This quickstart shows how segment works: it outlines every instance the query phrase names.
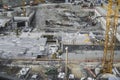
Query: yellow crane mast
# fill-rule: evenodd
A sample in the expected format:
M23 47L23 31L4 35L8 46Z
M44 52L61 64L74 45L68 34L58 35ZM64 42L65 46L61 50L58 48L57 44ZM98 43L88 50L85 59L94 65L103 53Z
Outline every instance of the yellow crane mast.
M108 5L107 13L106 18L106 32L105 36L104 51L103 57L102 68L102 72L105 73L112 73L113 64L114 56L114 51L116 40L116 36L115 38L118 24L118 15L119 13L118 12L119 8L118 8L120 1L120 0L116 0L114 3L113 0L109 0ZM112 12L113 11L115 12Z
M25 6L26 4L25 0L22 0L22 4L23 12L23 16L26 16L26 10Z

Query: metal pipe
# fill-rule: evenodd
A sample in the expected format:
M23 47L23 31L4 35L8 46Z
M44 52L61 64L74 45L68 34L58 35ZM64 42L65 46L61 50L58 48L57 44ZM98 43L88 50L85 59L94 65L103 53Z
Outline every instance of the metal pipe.
M66 59L65 72L65 76L66 74L65 80L68 80L67 76L68 72L67 74L68 70L67 71L68 62L68 47L65 48L66 52Z

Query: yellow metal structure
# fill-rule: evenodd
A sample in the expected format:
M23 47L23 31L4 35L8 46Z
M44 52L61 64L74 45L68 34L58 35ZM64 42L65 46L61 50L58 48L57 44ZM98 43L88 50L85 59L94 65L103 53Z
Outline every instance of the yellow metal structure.
M44 0L34 0L35 3L40 3L38 2L43 3L46 1Z
M114 56L114 51L116 40L116 36L115 38L118 24L118 15L119 13L118 12L119 8L118 8L120 1L120 0L116 0L116 2L113 2L113 0L109 0L108 5L107 13L106 18L106 32L105 39L104 48L104 52L102 66L103 67L102 70L103 73L112 73L113 64ZM114 14L113 12L114 10Z
M25 6L26 4L25 0L22 0L22 4L23 12L23 16L26 16L26 10Z

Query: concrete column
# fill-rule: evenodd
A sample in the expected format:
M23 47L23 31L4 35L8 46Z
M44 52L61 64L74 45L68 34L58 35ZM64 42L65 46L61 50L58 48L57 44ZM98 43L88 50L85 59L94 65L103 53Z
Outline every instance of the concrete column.
M63 43L61 43L61 50L64 51L63 48Z
M65 3L68 3L68 0L65 0Z
M25 23L25 27L29 27L29 23L26 21Z
M72 0L69 1L72 2Z

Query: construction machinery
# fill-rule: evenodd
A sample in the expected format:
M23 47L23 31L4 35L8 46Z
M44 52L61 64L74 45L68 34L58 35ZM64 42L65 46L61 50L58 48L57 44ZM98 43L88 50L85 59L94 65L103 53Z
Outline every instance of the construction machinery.
M112 1L114 0L109 0L108 5L107 13L106 18L106 32L105 36L104 51L102 65L102 73L110 73L111 75L113 66L114 55L114 51L116 40L116 34L118 23L118 16L119 12L118 14L119 10L119 7L118 7L120 4L120 0L116 0Z

